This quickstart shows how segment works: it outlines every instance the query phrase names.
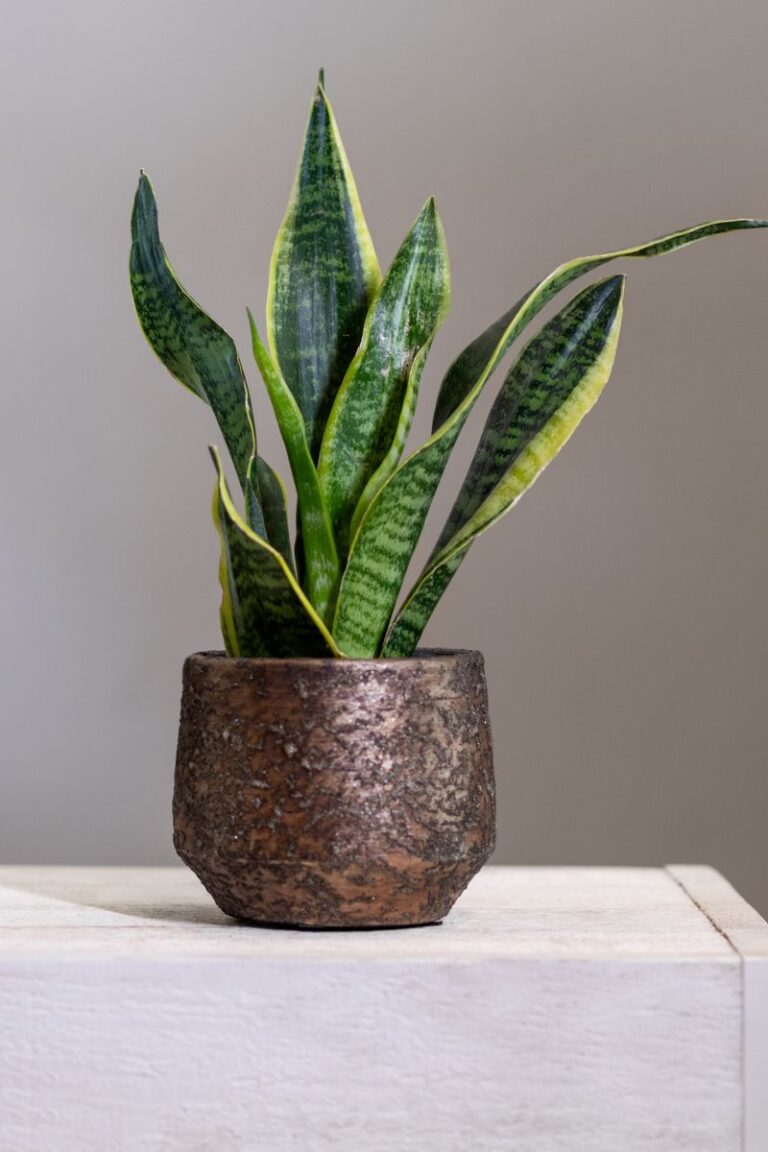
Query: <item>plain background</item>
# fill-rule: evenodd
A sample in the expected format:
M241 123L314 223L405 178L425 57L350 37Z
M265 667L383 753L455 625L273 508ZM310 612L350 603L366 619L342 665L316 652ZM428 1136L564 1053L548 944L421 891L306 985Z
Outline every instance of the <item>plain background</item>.
M707 218L768 214L768 7L765 3L496 0L366 3L75 0L4 5L0 66L2 141L2 551L2 780L0 859L20 863L171 863L170 805L181 661L192 650L218 646L217 544L208 512L213 476L205 448L217 435L208 411L167 376L137 331L127 285L128 215L140 165L154 178L166 247L184 283L247 352L245 303L262 313L270 249L288 194L317 69L322 64L383 267L427 196L436 194L452 256L454 303L422 384L421 435L442 373L462 346L561 260L636 243ZM521 505L474 549L428 630L430 643L482 648L488 661L501 814L498 863L712 863L768 913L766 630L768 463L768 232L723 237L656 261L628 263L626 314L616 371L595 412ZM250 367L262 453L285 466L268 405ZM433 539L480 428L478 411L426 535Z

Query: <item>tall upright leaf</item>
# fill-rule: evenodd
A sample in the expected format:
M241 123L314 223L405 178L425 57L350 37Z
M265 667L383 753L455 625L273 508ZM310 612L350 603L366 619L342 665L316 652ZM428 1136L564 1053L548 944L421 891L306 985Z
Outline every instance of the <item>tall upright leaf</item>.
M341 655L332 638L298 585L291 570L279 552L252 531L238 513L231 498L216 449L211 448L211 454L218 474L213 501L213 517L221 542L220 580L222 588L221 622L228 653L235 656L258 657Z
M301 555L310 600L323 620L330 614L340 575L340 567L331 525L314 462L309 449L303 420L297 404L259 335L252 314L248 311L254 355L268 392L285 445L297 491L298 517L301 533Z
M413 414L420 371L411 373L418 355L433 338L448 309L450 300L450 276L444 233L433 199L429 198L394 259L368 313L360 345L339 388L325 431L319 458L318 471L337 540L343 553L348 549L351 520L368 481L395 445L401 451Z
M413 652L430 616L474 540L511 509L568 440L597 399L609 377L614 362L621 320L623 277L614 277L584 290L550 321L523 351L509 373L492 408L466 478L437 545L414 589L408 596L386 640L383 651L387 656L407 656Z
M380 280L379 268L349 164L323 84L318 84L312 104L302 153L286 213L276 239L271 262L267 307L268 337L273 356L302 413L313 458L317 459L323 428L337 390L360 341L367 311Z
M373 499L357 529L338 597L333 630L338 645L350 655L362 657L378 655L408 566L422 530L431 503L454 444L474 404L495 367L522 330L557 293L579 277L618 257L644 257L666 253L711 235L734 230L768 226L768 221L738 220L712 222L661 238L644 245L572 261L557 268L524 297L488 354L484 364L480 356L471 358L471 371L457 379L454 373L450 389L443 387L441 398L450 392L450 403L439 402L436 429L430 438L397 468Z

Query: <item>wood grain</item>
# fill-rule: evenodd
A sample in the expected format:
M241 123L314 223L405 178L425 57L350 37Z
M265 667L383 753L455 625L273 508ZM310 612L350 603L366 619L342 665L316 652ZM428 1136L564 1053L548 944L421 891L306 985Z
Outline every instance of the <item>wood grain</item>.
M0 1144L3 1152L137 1152L256 1152L466 1152L742 1152L742 960L735 947L675 876L660 869L484 869L444 924L407 931L325 933L257 928L227 920L186 869L2 869L0 873Z
M743 967L743 1054L744 1152L764 1152L768 1147L768 926L756 911L746 903L726 880L712 868L700 866L669 866L668 871L741 956Z

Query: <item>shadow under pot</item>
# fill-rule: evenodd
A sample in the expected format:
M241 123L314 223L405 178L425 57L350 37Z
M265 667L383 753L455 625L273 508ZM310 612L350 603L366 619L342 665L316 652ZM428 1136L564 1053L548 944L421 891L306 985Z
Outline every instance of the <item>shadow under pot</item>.
M495 840L495 790L484 664L479 652L433 650L403 660L241 659L210 652L192 655L185 661L173 807L175 848L227 915L251 921L318 928L358 928L417 925L441 920L493 851Z

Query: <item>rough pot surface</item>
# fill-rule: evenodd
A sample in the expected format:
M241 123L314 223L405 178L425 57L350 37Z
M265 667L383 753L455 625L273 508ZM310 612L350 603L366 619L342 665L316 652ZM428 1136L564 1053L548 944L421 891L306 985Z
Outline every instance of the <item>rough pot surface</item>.
M202 652L185 660L173 807L175 848L227 914L248 920L316 927L410 926L442 919L493 850L495 841L495 794L486 683L480 652L435 650L406 660L240 659Z

